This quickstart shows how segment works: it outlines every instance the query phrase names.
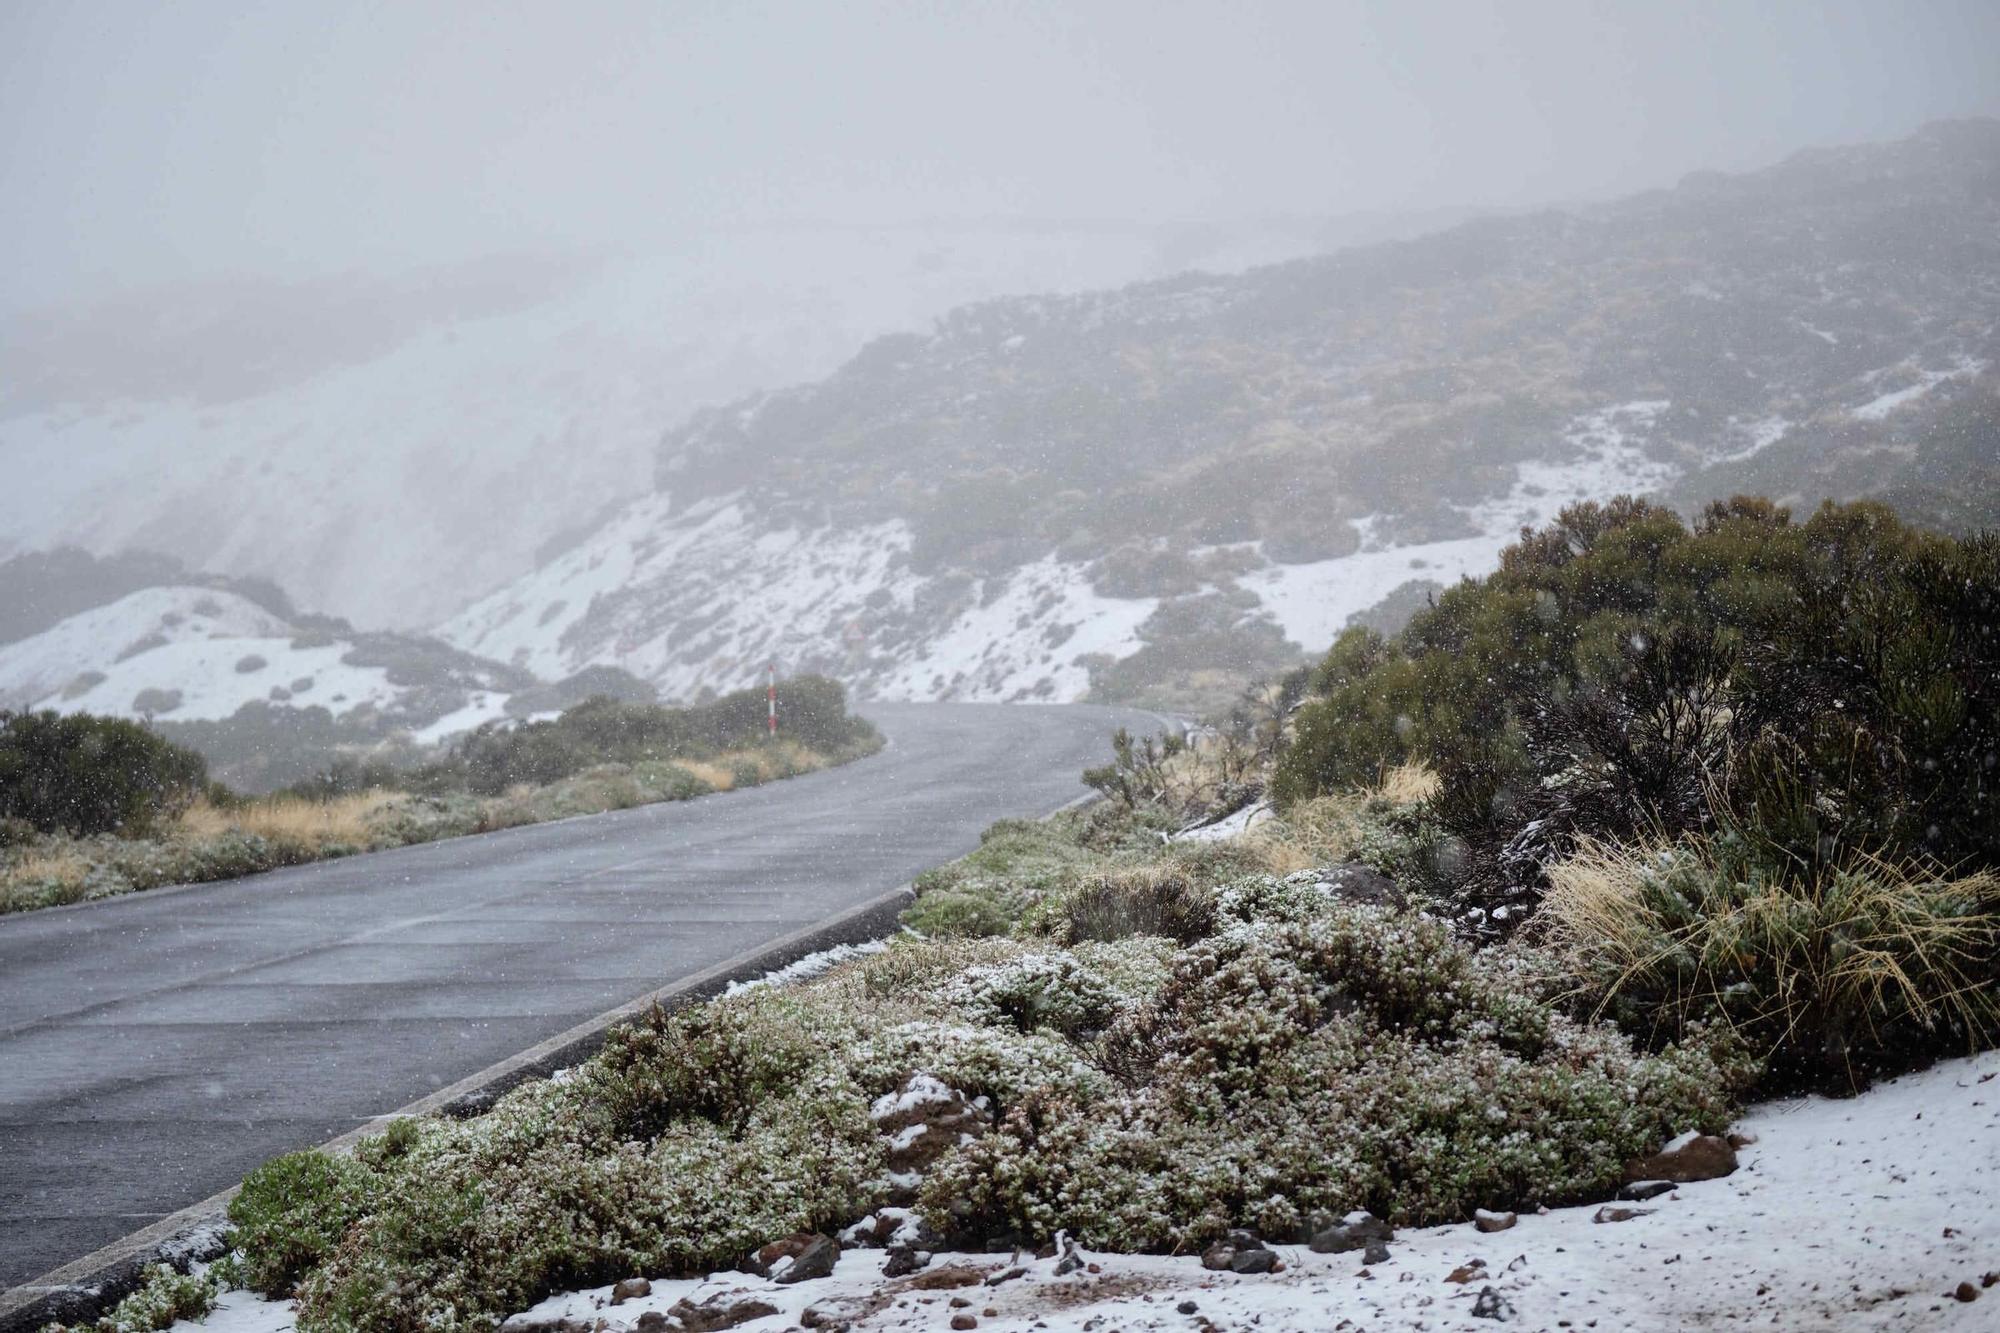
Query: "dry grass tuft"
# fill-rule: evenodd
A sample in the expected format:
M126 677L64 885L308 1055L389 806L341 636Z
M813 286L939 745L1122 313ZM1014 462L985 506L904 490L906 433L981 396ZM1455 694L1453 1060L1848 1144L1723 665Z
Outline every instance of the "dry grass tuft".
M1375 821L1369 816L1385 807L1406 808L1420 803L1436 793L1440 783L1436 774L1420 764L1405 764L1389 771L1378 786L1346 791L1299 802L1285 810L1282 817L1257 826L1246 839L1268 873L1281 876L1302 870L1349 860Z
M53 887L66 901L80 893L92 866L89 861L72 849L59 847L52 850L32 850L11 863L6 870L6 878L12 885L34 885Z
M255 799L233 808L218 807L204 800L193 805L179 817L175 831L182 836L196 840L220 837L233 832L260 837L277 844L313 848L335 845L358 846L370 840L372 818L399 798L392 792L373 790L320 800L293 796L273 796Z
M1692 1021L1719 1020L1734 1027L1777 1064L1810 1076L1842 1074L1858 1086L1870 1070L1948 1039L1986 1045L2000 1038L2000 1003L1992 981L2000 956L2000 875L1984 870L1965 875L1855 852L1828 868L1813 870L1747 850L1740 840L1691 839L1667 846L1625 846L1585 840L1572 856L1553 866L1533 931L1578 979L1581 996L1630 1025L1676 1036Z

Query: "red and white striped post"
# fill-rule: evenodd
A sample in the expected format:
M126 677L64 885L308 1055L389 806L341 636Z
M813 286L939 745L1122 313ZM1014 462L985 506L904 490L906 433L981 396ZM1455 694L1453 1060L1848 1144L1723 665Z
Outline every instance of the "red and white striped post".
M767 663L767 733L770 740L775 741L777 730L776 690L775 679L775 663Z

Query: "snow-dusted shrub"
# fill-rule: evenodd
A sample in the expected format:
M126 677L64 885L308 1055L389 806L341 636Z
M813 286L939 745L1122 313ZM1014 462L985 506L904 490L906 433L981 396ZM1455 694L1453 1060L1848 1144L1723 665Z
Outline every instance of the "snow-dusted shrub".
M249 1174L227 1212L235 1233L235 1243L245 1255L241 1276L248 1287L274 1299L288 1297L298 1280L330 1255L350 1224L368 1208L374 1193L374 1173L362 1162L314 1149L276 1157Z
M1103 1029L1118 1010L1117 995L1083 960L1061 953L1030 953L1008 961L969 970L948 986L944 998L974 1021L997 1026L1011 1026L1027 1034L1046 1029L1071 1038Z
M105 1314L88 1324L71 1325L54 1323L45 1326L41 1333L153 1333L171 1328L179 1319L199 1320L213 1310L225 1280L233 1275L233 1269L219 1265L200 1275L180 1273L166 1264L151 1264L144 1270L140 1286Z
M1744 1071L1740 1063L1701 1044L1638 1055L1616 1031L1552 1016L1542 1007L1537 970L1467 951L1442 926L1346 906L1313 921L1237 928L1182 951L1158 1003L1123 1019L1106 1040L1148 1053L1123 1065L1134 1086L1112 1098L1035 1093L1009 1106L995 1132L950 1155L926 1181L922 1203L932 1224L968 1237L1014 1235L1039 1240L1065 1228L1088 1244L1119 1250L1195 1247L1231 1226L1251 1226L1267 1236L1304 1235L1314 1217L1362 1207L1410 1223L1464 1218L1473 1209L1582 1198L1615 1185L1624 1162L1686 1126L1721 1129Z

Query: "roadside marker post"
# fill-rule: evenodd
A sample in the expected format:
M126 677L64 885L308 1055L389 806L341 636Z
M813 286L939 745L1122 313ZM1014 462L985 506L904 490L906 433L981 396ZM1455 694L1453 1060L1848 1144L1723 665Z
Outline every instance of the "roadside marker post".
M767 736L770 741L775 741L777 732L777 719L775 673L775 663L767 663Z

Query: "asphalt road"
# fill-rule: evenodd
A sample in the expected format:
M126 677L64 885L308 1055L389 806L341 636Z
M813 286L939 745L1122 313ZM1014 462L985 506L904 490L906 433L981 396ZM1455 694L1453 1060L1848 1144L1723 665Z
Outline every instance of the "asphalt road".
M1081 706L885 705L868 710L892 740L885 752L839 769L743 791L406 848L214 884L171 888L0 919L0 1289L19 1284L226 1188L271 1155L327 1141L627 1001L861 903L974 846L983 826L1006 815L1041 815L1081 793L1079 770L1104 758L1115 725L1148 726L1147 716Z

